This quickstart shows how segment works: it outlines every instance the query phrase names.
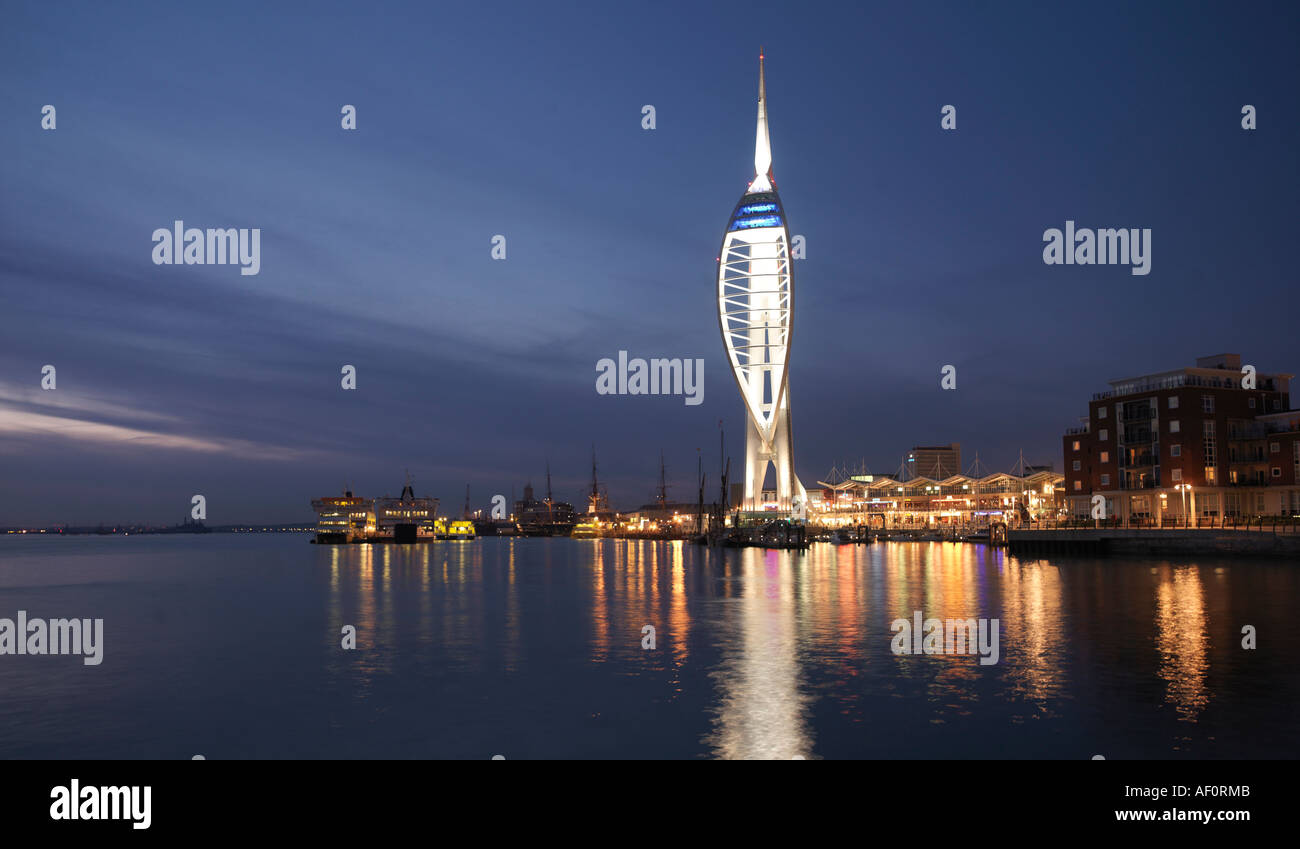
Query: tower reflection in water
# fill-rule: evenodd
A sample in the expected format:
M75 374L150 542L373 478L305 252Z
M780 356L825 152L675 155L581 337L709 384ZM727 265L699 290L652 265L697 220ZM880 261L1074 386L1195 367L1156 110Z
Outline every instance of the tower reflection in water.
M705 743L714 756L727 759L787 759L812 757L812 739L808 727L807 706L811 698L800 688L799 637L799 604L800 574L806 566L802 555L788 551L742 549L732 579L739 579L740 593L729 609L735 628L724 647L722 661L713 676L718 690L713 730Z

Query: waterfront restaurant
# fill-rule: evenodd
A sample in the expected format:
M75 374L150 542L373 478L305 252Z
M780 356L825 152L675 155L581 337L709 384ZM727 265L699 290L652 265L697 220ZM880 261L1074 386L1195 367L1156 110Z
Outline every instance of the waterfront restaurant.
M873 528L916 528L948 526L979 527L999 522L1014 526L1030 521L1055 520L1063 515L1064 475L1045 470L1022 476L1006 473L994 473L981 478L955 474L940 480L918 477L901 480L886 475L855 475L839 483L819 482L821 499L810 498L809 521L831 527L866 524Z

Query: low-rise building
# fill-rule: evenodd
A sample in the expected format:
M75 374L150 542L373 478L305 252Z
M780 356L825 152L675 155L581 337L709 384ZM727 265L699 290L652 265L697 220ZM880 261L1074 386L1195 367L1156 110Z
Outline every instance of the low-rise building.
M922 476L903 480L887 475L855 475L836 483L820 482L820 497L810 497L809 520L828 526L864 524L877 528L953 525L966 526L1003 522L1013 525L1060 518L1063 507L1061 499L1064 476L1049 469L1027 474L996 473L978 477L957 474L938 480Z

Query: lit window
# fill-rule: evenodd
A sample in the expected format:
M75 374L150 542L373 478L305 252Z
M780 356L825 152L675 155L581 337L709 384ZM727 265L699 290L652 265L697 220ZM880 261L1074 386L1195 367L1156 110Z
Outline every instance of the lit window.
M1100 460L1103 464L1109 462L1109 452L1103 451L1100 455Z
M1169 433L1180 433L1180 424L1179 420L1171 420L1169 423Z
M1082 484L1080 480L1073 480L1073 486L1074 490L1078 491L1082 489Z
M1079 440L1074 440L1072 446L1072 451L1079 451L1081 444Z

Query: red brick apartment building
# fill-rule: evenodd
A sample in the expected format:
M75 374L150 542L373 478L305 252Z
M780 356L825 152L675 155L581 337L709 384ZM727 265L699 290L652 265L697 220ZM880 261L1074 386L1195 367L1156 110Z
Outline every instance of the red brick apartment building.
M1255 374L1254 388L1244 388L1241 358L1237 353L1198 358L1194 367L1110 381L1111 390L1093 395L1086 420L1063 436L1066 506L1074 517L1090 517L1092 495L1105 496L1107 518L1180 521L1184 518L1300 516L1300 410L1290 409L1289 374Z

